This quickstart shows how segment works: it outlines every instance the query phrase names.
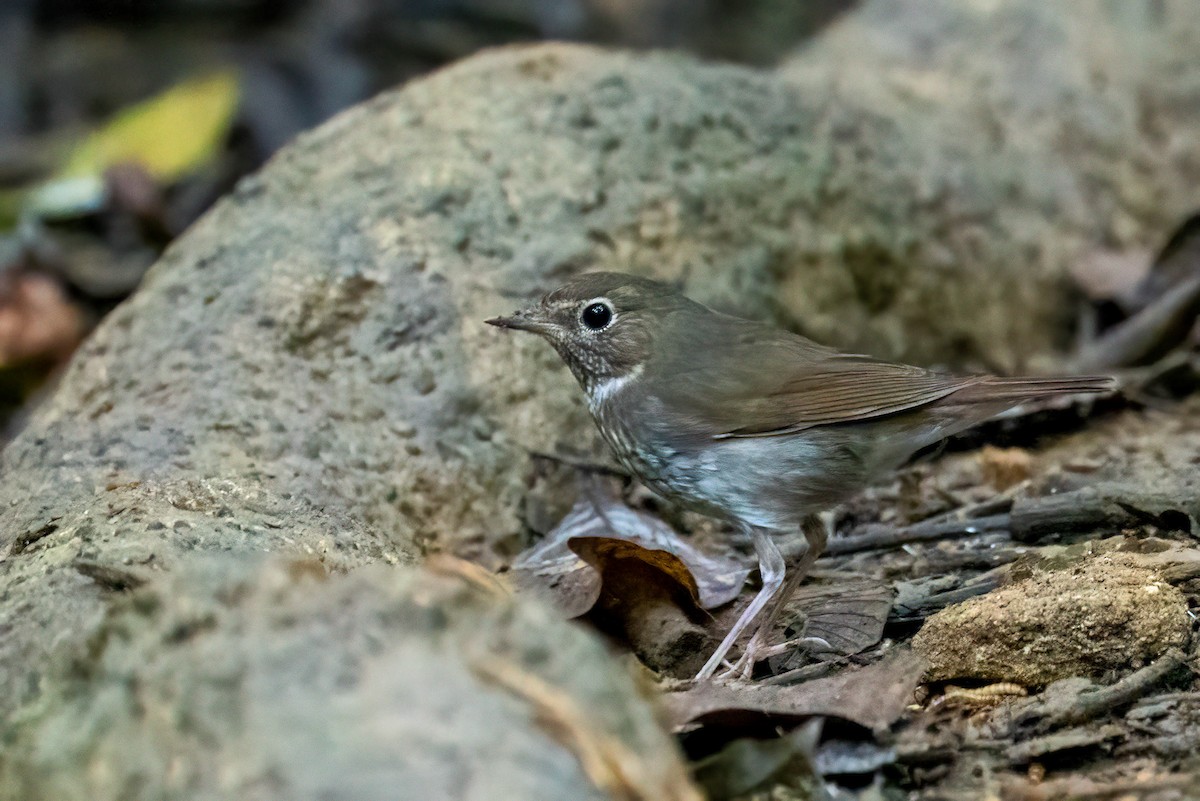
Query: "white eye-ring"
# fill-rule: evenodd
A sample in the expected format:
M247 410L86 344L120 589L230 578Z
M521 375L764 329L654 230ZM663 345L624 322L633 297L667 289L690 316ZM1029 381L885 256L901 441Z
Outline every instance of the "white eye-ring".
M580 313L580 321L585 328L596 332L603 331L611 325L615 318L614 312L611 304L606 298L595 298L585 303Z

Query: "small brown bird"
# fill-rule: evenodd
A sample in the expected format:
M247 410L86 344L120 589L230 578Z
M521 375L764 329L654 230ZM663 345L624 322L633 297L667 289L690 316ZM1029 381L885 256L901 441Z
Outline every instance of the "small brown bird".
M834 350L787 331L716 312L655 281L617 273L593 273L580 276L545 296L537 306L486 322L539 334L555 348L586 392L591 414L619 462L654 490L684 506L731 522L749 533L759 560L762 588L696 678L712 676L740 635L777 598L732 671L746 676L767 651L765 639L779 609L825 546L827 530L816 514L839 503L926 446L1024 402L1056 395L1104 392L1114 388L1110 377L1007 378L983 375L951 375ZM772 537L800 529L809 545L783 587L784 561Z

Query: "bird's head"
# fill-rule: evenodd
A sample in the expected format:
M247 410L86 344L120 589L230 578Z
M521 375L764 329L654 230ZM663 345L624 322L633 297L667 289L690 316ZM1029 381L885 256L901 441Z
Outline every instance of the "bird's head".
M510 329L530 331L546 339L556 350L586 390L591 391L606 380L627 376L639 371L651 354L656 340L664 326L670 325L675 314L698 306L667 284L620 273L599 272L581 275L544 296L538 304L507 316L486 320L489 324Z

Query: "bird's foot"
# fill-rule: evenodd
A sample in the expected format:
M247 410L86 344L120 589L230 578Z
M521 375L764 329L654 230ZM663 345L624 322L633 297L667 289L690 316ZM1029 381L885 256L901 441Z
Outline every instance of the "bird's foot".
M799 649L820 652L833 650L831 645L821 637L800 637L775 645L765 645L765 638L760 631L753 636L738 660L734 664L724 663L729 667L718 675L718 679L749 680L757 663L766 659Z

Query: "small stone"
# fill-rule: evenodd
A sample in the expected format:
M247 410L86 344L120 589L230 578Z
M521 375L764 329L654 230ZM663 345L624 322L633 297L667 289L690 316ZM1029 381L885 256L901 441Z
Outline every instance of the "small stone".
M1040 573L982 596L947 608L929 618L913 642L913 648L929 660L928 681L967 678L1035 685L1073 676L1098 676L1110 670L1126 670L1131 665L1148 663L1171 648L1184 646L1191 630L1186 601L1178 589L1158 579L1151 570L1131 564L1126 557L1116 554L1093 558L1066 569Z

